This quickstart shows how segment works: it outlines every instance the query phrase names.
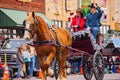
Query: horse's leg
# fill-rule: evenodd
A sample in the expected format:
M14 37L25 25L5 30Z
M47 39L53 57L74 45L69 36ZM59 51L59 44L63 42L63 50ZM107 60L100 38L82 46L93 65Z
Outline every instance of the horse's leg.
M63 73L62 62L62 58L61 60L60 56L57 55L56 59L58 60L60 68L59 71L60 69L58 79L56 80L62 80Z
M58 78L58 80L66 80L67 77L66 72L66 59L68 51L69 50L66 50L62 51L62 57L60 54L59 57L57 55L58 62L59 60L60 68L60 74Z
M63 53L64 55L62 59L63 59L63 76L64 80L66 80L67 76L66 71L66 61L68 50L65 50Z
M59 65L60 65L60 73L59 76L57 80L66 80L66 68L65 68L66 66L65 66L66 65L66 54L64 54L64 52L60 53L60 55L57 55L57 59L59 61ZM62 54L62 55L61 54ZM64 55L63 54L64 54Z
M67 79L66 70L66 59L64 59L63 62L63 80L66 80Z
M51 77L55 76L54 75L54 71L51 69L49 69L50 64L53 59L55 56L55 52L52 52L47 56L46 61L44 65L44 66L46 69L47 76L48 75Z
M42 71L42 80L46 80L47 79L46 76L46 71L44 67L44 62L43 57L39 55L38 58L39 56L40 66L40 67Z

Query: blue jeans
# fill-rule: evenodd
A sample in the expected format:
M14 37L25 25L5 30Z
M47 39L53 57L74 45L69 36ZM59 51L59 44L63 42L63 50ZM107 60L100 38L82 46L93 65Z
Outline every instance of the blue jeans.
M35 64L35 56L34 56L29 59L31 59L30 64L30 76L33 76L33 72Z
M78 61L73 63L74 67L74 71L75 73L79 73L80 71L81 61Z
M93 27L95 28L91 28L91 31L95 39L96 39L97 36L100 31L100 28L98 27Z
M18 68L17 77L18 79L21 75L20 74L22 65L20 64L18 64Z

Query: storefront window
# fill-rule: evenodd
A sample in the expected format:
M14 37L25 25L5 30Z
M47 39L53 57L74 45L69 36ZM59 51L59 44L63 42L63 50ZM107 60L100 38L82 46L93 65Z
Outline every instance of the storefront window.
M70 22L67 21L66 24L66 28L70 33L71 29L70 26Z
M17 29L11 29L13 28L9 29L6 28L2 29L4 28L0 28L0 36L11 38L17 38L15 37L19 35L21 39L23 37L24 33L24 29L19 28Z
M57 20L53 20L55 25L56 23L58 27L62 28L62 21Z
M110 26L108 25L102 25L100 28L100 32L102 33L104 41L105 40L108 38L108 31L110 28Z

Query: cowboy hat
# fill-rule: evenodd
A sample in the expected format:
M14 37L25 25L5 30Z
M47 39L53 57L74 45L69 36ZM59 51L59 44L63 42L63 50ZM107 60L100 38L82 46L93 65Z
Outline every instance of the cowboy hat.
M91 3L91 5L87 6L91 8L97 8L93 5L95 4L98 5L95 3Z

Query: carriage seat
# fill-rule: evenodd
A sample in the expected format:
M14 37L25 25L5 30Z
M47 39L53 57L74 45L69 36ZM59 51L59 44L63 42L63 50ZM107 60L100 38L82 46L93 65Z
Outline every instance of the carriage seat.
M72 48L73 48L84 51L89 53L94 51L94 49L91 42L90 37L86 37L88 38L81 39L73 40L72 44Z

